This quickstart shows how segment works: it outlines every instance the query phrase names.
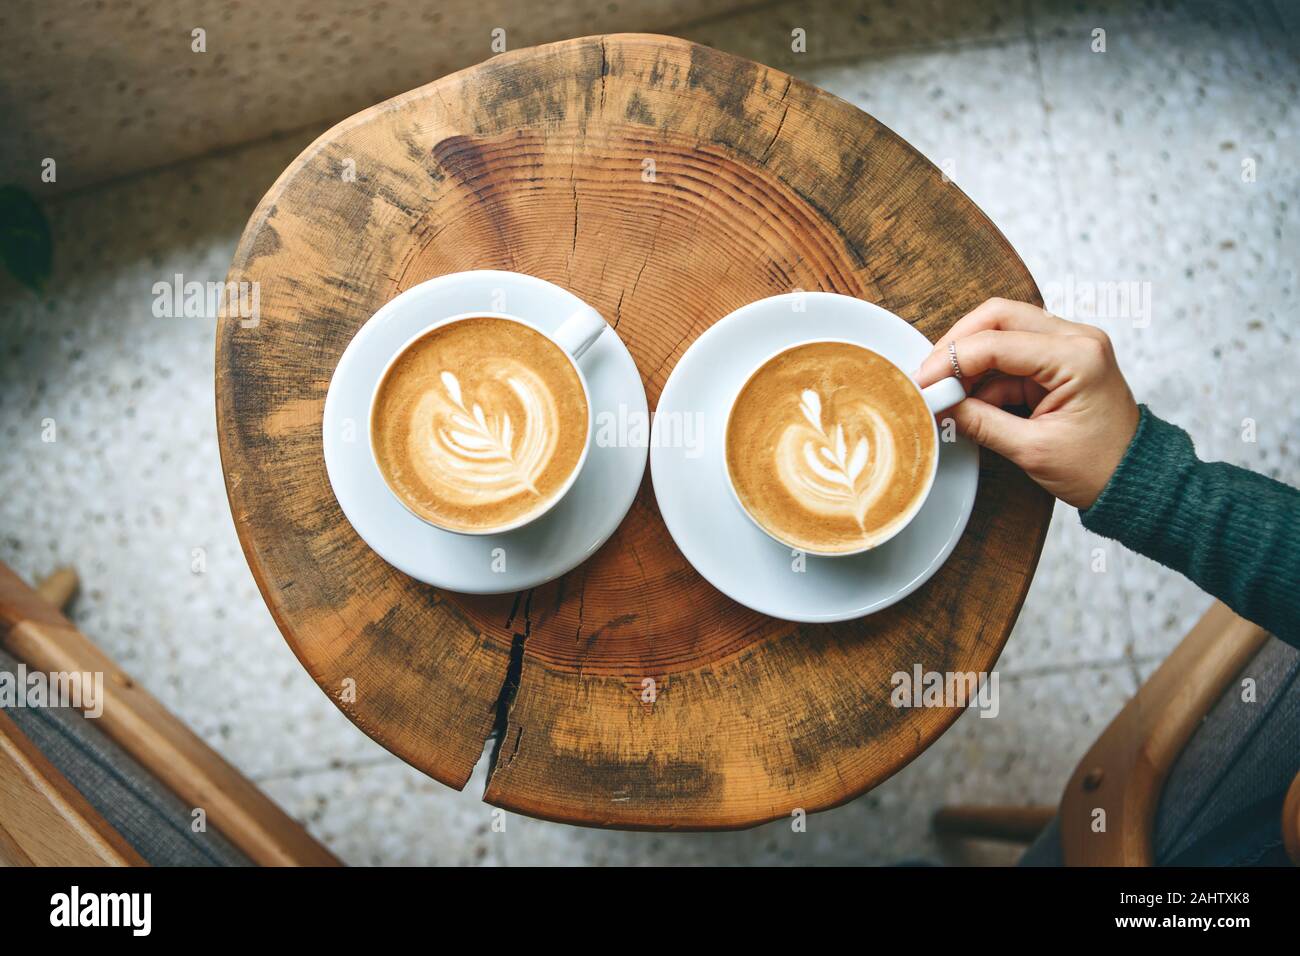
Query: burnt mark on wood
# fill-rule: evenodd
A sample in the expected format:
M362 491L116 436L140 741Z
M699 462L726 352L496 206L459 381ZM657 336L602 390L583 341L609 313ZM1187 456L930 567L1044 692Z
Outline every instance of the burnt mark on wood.
M427 156L427 148L424 141L416 131L416 127L412 126L401 131L398 135L399 141L409 159L424 166Z
M661 54L656 56L649 72L647 79L651 87L661 87L666 73L666 58Z
M452 178L474 194L480 211L486 216L496 236L498 248L511 251L512 237L517 233L511 211L515 207L511 199L518 173L513 167L519 164L521 157L540 156L540 144L536 136L520 129L510 136L488 138L459 135L445 138L434 146L431 154L436 164ZM508 155L514 161L503 168L496 161L498 152Z
M273 205L268 212L266 218L254 235L243 264L245 269L251 267L257 260L274 254L280 250L281 246L280 236L270 221L276 216L277 208Z
M408 636L402 634L403 614L400 605L393 605L380 618L367 622L360 633L369 643L368 649L382 657L392 659L406 657L410 641Z
M386 179L379 182L373 190L373 194L383 199L392 207L399 210L403 215L412 220L417 220L423 215L424 207L423 197L412 197L409 190L404 186L400 188L395 188Z
M461 86L461 96L471 98L461 106L469 114L486 118L490 128L500 129L563 122L568 116L571 102L566 81L571 66L559 68L547 58L521 56L517 52L488 60L482 64L472 86ZM602 45L583 40L587 47L583 52L583 59L588 61L585 72L596 75L601 56ZM485 129L480 122L478 128L481 133Z
M656 124L655 117L644 100L634 90L629 101L625 113L625 118L631 122L652 126Z
M625 803L637 808L653 805L670 814L678 802L697 802L715 799L724 791L724 775L710 767L710 758L708 754L662 753L651 751L642 755L631 755L600 749L578 751L559 750L548 755L547 776L562 783L565 790L580 789L588 794L583 810L599 822L616 822L627 817L627 811L619 806Z
M829 208L829 202L819 195L793 184L789 184L802 201L816 211L821 221L835 229L840 244L851 257L853 270L861 270L867 268L867 260L864 246L840 226L834 210ZM846 202L850 194L846 191L838 198L837 202Z
M611 618L599 627L587 634L577 660L579 670L581 670L582 663L590 649L601 636L611 629L616 629L633 623L639 619L639 613L626 613ZM581 621L575 639L576 641L581 635Z
M765 771L773 780L806 781L820 776L846 754L865 752L905 731L901 729L916 721L918 714L891 706L889 675L898 671L910 670L911 649L893 661L872 662L865 687L860 677L834 682L819 682L813 679L790 683L779 742L759 752ZM833 662L853 659L856 649L888 638L890 610L870 619L830 625L805 625L762 648L745 652L738 662L743 668L749 658L761 658L765 666L789 675L806 666L807 659L824 660L826 667L834 668ZM872 680L880 680L880 687L870 686ZM886 654L894 651L886 645Z
M456 180L472 188L477 180L487 177L491 172L491 166L486 156L482 138L468 135L453 135L445 138L436 143L431 150L431 156L436 165Z
M414 683L433 684L444 676L442 662L447 650L434 641L426 640L420 628L412 626L420 616L403 604L395 604L380 618L370 620L347 646L333 667L338 674L351 676L361 684L359 697L371 719L401 719ZM376 662L397 662L404 678L391 683L372 678L378 671ZM454 700L463 702L463 689L449 684L443 688ZM458 724L467 722L471 714L459 714ZM347 604L345 595L339 604Z
M745 108L746 98L755 85L761 68L754 62L725 54L704 46L692 45L690 49L690 64L687 80L689 88L702 90L708 94L720 111L733 119L747 123L753 120Z

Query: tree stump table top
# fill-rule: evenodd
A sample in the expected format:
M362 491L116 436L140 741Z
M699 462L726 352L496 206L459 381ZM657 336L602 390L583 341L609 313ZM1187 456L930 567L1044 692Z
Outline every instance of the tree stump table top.
M508 810L572 824L663 829L735 828L843 803L884 780L930 745L960 714L959 708L894 708L890 676L900 671L991 671L1024 599L1049 522L1052 500L1005 459L983 452L978 496L966 533L942 570L908 599L858 622L797 626L748 611L710 587L679 554L657 510L648 472L632 509L610 541L581 566L553 583L516 595L474 597L438 591L390 568L359 539L334 501L322 456L322 409L334 365L356 331L385 301L425 279L460 270L501 269L533 274L569 289L603 312L636 359L652 409L674 364L703 329L743 304L796 289L833 291L880 303L933 339L991 294L1042 302L1024 264L982 212L907 143L857 108L778 71L672 37L614 34L506 53L366 110L326 132L286 169L251 217L227 278L260 284L259 321L223 318L218 327L216 377L219 440L233 516L248 562L285 639L323 690L360 728L397 755L448 786L464 787L489 738L497 737L484 799Z

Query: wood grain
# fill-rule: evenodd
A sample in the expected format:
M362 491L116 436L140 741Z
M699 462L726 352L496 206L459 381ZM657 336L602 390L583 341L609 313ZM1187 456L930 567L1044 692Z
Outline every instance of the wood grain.
M144 866L146 862L84 797L31 742L9 716L0 709L0 865L21 866Z
M841 292L878 302L933 338L991 294L1041 302L1026 268L990 221L933 166L891 131L836 97L763 66L670 37L619 35L585 38L502 55L367 110L326 132L287 169L254 212L234 258L228 280L260 283L260 322L222 319L217 336L217 421L230 502L247 559L280 629L309 672L354 722L395 753L447 785L463 787L490 734L499 738L485 799L510 810L573 823L640 828L729 828L833 806L879 783L922 751L960 715L957 709L898 710L889 705L890 676L898 670L991 670L1022 603L1050 518L1051 500L1019 471L993 454L982 457L980 491L968 531L942 571L901 605L856 623L797 627L750 612L719 594L687 564L665 531L647 479L620 530L594 557L559 581L513 597L473 598L437 591L390 569L359 540L333 500L321 455L321 412L330 376L349 339L382 303L422 280L463 269L511 269L569 288L604 313L637 361L652 408L675 362L708 325L754 299L798 289ZM643 701L645 679L656 682L656 700Z

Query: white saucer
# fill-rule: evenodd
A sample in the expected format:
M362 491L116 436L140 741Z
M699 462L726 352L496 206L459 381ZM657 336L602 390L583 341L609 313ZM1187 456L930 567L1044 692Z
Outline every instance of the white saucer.
M345 515L360 537L385 561L414 578L448 590L479 594L512 592L537 586L568 572L592 554L611 536L633 503L645 469L646 443L599 443L602 412L616 417L609 421L645 421L647 404L639 373L629 352L613 328L606 330L580 361L590 391L595 434L586 464L572 488L549 513L526 527L497 535L467 536L435 529L407 511L387 487L370 453L368 413L372 392L389 359L412 336L441 317L474 311L509 312L549 333L583 303L577 296L544 280L516 273L483 270L438 277L409 289L384 305L357 333L340 358L329 387L323 416L323 451L330 483Z
M978 447L964 438L941 443L938 468L931 494L912 522L890 542L860 555L832 558L802 557L804 570L797 572L794 552L764 534L741 509L728 490L723 453L723 434L730 401L750 371L767 356L805 339L834 338L855 342L878 352L911 373L933 348L927 338L895 315L869 302L831 293L811 292L776 296L747 305L720 320L701 335L672 370L659 401L652 430L651 473L658 506L669 531L686 558L713 585L734 600L766 615L797 622L833 622L861 617L896 603L926 582L951 554L969 519L978 485ZM666 439L668 424L695 414L702 439L687 446Z

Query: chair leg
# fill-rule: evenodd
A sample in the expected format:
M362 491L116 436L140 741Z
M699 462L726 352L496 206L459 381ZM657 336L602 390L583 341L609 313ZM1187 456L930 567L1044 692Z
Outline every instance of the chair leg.
M79 587L79 577L75 569L69 565L57 569L42 579L36 586L35 590L43 599L61 610L65 609Z
M934 830L941 835L996 840L1015 843L1031 843L1056 815L1056 808L1043 806L1016 806L982 807L958 805L939 808L932 819Z

